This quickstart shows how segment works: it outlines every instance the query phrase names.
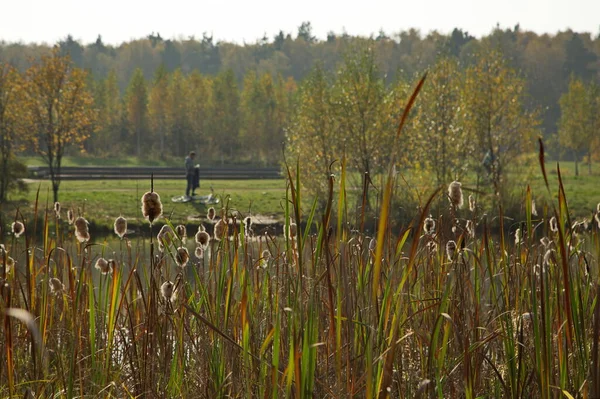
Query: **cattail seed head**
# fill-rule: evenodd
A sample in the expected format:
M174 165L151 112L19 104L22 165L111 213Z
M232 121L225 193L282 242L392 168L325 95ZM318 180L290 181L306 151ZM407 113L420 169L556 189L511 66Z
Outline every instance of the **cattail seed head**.
M447 242L446 247L446 252L448 259L448 260L452 261L454 258L456 252L457 246L455 241L451 240Z
M466 224L465 228L466 227L467 234L472 238L476 237L475 236L475 225L473 221L471 220L467 220Z
M247 217L243 219L244 231L245 234L249 236L253 235L252 234L252 229L251 229L253 221L251 217L249 216L247 216Z
M214 238L219 241L225 237L227 230L227 224L222 220L224 219L219 219L215 225L214 226Z
M265 268L267 268L269 260L271 259L271 254L269 250L266 249L262 251L261 256L260 263L260 267Z
M189 253L186 247L178 247L177 250L176 257L176 261L179 267L184 268L187 264L190 258Z
M517 229L515 232L515 246L517 246L522 243L522 235L521 230L522 229L518 228Z
M174 291L174 284L170 281L166 281L161 285L161 289L160 287L162 297L167 301L174 301L176 298Z
M185 225L181 224L176 226L175 231L177 235L181 240L183 242L185 242L187 237L187 233Z
M70 225L72 225L73 224L75 219L74 214L74 213L73 209L68 209L67 214L67 220Z
M600 228L600 211L596 213L595 218L596 221L598 225L599 230Z
M13 258L4 254L3 253L0 257L0 263L4 268L4 273L8 274L15 264L15 262Z
M155 192L146 192L142 197L142 213L145 218L152 224L154 220L155 220L162 215L162 205L159 194Z
M203 259L204 255L204 248L200 246L197 246L194 253L197 259Z
M60 219L61 206L60 202L55 202L54 205L54 211L57 219Z
M377 241L375 237L373 237L370 241L368 247L369 251L375 251L375 250L377 246Z
M200 231L196 233L195 237L195 241L203 250L207 248L210 240L210 235L205 231Z
M77 217L74 222L75 228L75 235L79 242L86 242L90 240L89 230L88 226L89 224L87 220L85 218L81 217Z
M468 199L469 203L469 209L471 212L475 212L476 208L476 202L473 196L474 195L469 195Z
M24 233L25 229L25 228L22 222L18 221L16 221L12 223L11 228L12 232L17 239L19 237Z
M551 231L556 233L557 231L558 233L558 224L556 219L557 218L553 216L550 220L549 222L549 226Z
M165 247L166 247L170 246L173 242L174 237L174 233L172 229L169 225L166 224L162 226L162 227L157 235L158 244L158 248L160 252L163 252Z
M107 259L108 265L111 271L115 271L118 267L118 262L114 259Z
M448 194L449 200L452 206L459 209L463 206L463 196L461 188L461 183L457 181L453 181L448 188Z
M122 239L126 233L127 231L127 221L124 217L120 216L115 220L114 225L114 231L117 236Z
M534 216L538 216L538 212L537 212L535 199L532 199L531 204L531 214Z
M101 257L96 261L95 268L105 275L111 272L111 269L109 264L107 260L106 259Z
M432 235L435 231L436 224L434 219L430 217L428 217L424 220L423 229L426 235Z
M206 230L205 226L201 223L198 227L198 232L202 231L206 231Z
M49 281L49 285L52 293L57 295L62 292L65 288L62 282L57 278L51 278Z
M293 239L296 237L297 233L297 224L293 222L290 222L288 229L287 236L288 239Z
M214 208L215 207L210 207L207 212L207 218L212 221L215 217L216 216L216 212Z

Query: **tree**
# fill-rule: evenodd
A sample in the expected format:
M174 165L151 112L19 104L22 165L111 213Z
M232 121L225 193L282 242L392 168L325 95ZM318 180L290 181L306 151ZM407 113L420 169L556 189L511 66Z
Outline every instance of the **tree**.
M171 149L171 153L179 157L181 157L193 150L190 146L193 145L193 137L189 98L190 92L187 82L180 69L177 69L172 75L168 88L167 101L168 105L167 110L167 119Z
M17 70L6 64L0 63L0 203L4 202L10 189L14 186L20 176L16 172L19 165L14 156L15 151L24 149L25 140L24 139L28 131L23 129L22 121L23 115L23 97L22 87L23 83L22 78Z
M145 136L148 138L148 109L147 105L148 101L146 82L144 78L142 70L139 68L134 72L126 93L126 105L127 120L130 133L135 138L135 151L137 156L141 158L142 152L142 137Z
M597 138L600 133L600 117L597 115L600 110L600 90L597 84L593 83L586 85L581 79L573 77L570 83L568 92L562 95L560 100L561 114L559 122L559 141L560 145L573 151L575 163L575 175L579 174L578 164L581 154L586 154L588 161L588 170L591 175L591 161L594 145L597 145Z
M227 156L230 160L236 155L240 145L239 140L239 131L240 127L239 120L239 92L233 71L228 70L221 73L213 80L212 91L212 98L210 114L210 132L211 148L214 148L219 156Z
M168 103L167 98L168 94L169 78L166 68L162 64L155 72L154 80L148 97L148 118L149 126L152 131L153 137L158 139L158 152L162 158L165 156L165 144L168 133Z
M525 82L514 70L506 65L506 60L497 51L489 51L481 54L478 63L466 69L462 97L464 111L461 116L463 127L468 139L465 144L467 153L470 154L470 161L480 174L486 175L488 180L493 186L496 193L501 194L506 186L506 171L508 166L523 154L529 153L533 148L535 134L539 124L537 113L525 109Z
M322 206L326 200L329 167L335 160L339 160L341 151L338 124L333 109L331 90L332 86L331 77L327 75L321 66L317 65L310 74L301 84L298 90L298 103L287 130L287 144L286 148L293 162L299 160L303 183L307 190L318 197Z
M413 146L417 160L426 168L433 172L438 186L460 178L466 171L463 150L465 146L465 139L459 119L461 107L461 90L463 78L456 58L442 57L430 71L425 85L419 96L418 108L418 115L415 119L416 128L414 138L418 143Z
M51 55L43 57L26 72L27 82L26 86L28 115L25 119L28 129L37 133L37 138L34 142L35 149L48 165L53 189L54 201L58 201L58 194L60 183L61 162L66 150L73 144L83 149L83 142L89 137L96 115L96 111L93 107L93 97L86 87L86 72L73 66L69 58L60 56L59 51L56 47Z

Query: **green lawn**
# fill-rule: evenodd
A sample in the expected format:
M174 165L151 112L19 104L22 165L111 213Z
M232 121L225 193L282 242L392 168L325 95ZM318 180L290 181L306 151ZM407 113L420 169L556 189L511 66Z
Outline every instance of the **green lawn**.
M104 181L65 181L60 184L59 200L63 209L71 208L99 226L110 227L117 216L122 215L132 222L143 223L140 208L141 204L140 200L144 192L150 190L150 180L106 180ZM200 194L209 194L211 185L223 205L227 204L230 210L237 210L243 215L265 215L281 217L284 213L285 195L285 180L201 181ZM191 216L205 216L207 207L201 204L189 203L173 203L170 198L185 194L185 180L155 180L153 189L161 196L164 212L175 223L183 223ZM3 212L8 220L14 218L16 206L28 219L33 213L36 196L39 189L39 204L42 209L54 206L50 180L29 182L29 193L13 193L9 198L9 202L3 205Z

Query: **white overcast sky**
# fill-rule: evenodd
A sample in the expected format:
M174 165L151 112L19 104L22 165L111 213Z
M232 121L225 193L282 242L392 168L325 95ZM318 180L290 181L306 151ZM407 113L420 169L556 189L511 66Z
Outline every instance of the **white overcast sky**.
M297 27L304 21L311 21L314 35L323 40L328 31L366 36L376 33L381 29L390 34L416 27L424 34L434 30L447 34L456 26L478 37L488 34L498 22L502 28L511 28L518 22L522 29L543 33L553 33L570 28L578 32L589 32L597 36L600 26L600 0L412 0L408 1L372 0L358 1L298 0L294 1L274 0L187 1L183 0L0 0L0 41L43 42L52 44L69 34L86 44L95 40L100 33L105 43L117 44L157 32L165 39L191 36L202 37L203 31L213 35L214 39L240 43L254 42L265 34L271 39L279 30L296 35Z

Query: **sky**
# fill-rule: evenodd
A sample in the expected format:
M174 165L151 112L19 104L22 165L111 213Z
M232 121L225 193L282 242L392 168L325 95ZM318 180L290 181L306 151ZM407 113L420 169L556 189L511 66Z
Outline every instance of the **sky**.
M153 32L158 33L165 39L177 39L192 36L200 39L205 32L215 40L239 43L252 43L266 34L270 39L280 31L296 35L298 26L304 21L310 21L316 38L325 39L328 32L367 36L383 30L389 35L412 28L419 29L423 35L435 30L445 35L457 26L477 38L487 34L498 24L502 28L513 28L517 23L524 30L551 34L569 29L579 32L590 32L595 36L600 33L600 0L507 0L499 1L477 0L423 0L399 1L369 0L365 1L313 0L290 1L280 0L230 0L226 1L144 0L0 0L0 41L53 44L70 34L84 44L92 42L100 35L105 43L117 44L146 36Z

